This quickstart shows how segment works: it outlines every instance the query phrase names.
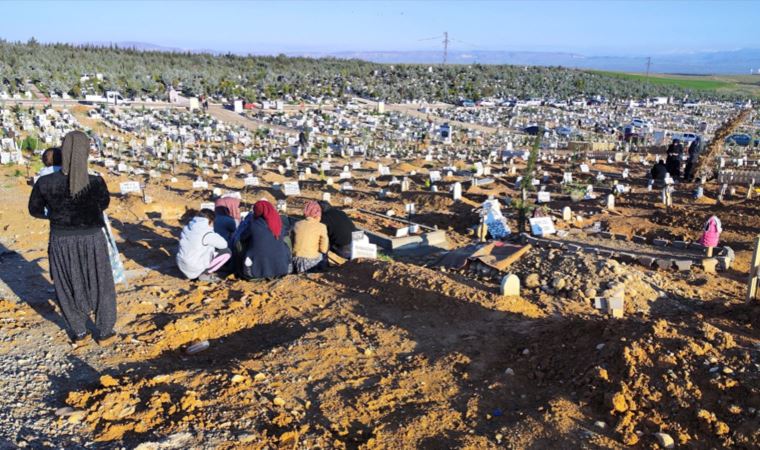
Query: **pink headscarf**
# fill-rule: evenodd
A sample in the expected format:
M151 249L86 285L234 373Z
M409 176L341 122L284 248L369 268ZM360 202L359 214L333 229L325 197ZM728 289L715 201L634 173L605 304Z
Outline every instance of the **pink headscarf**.
M311 217L320 220L322 212L321 208L316 201L309 201L304 208L304 214L306 218Z
M239 206L240 206L240 199L233 197L220 197L215 202L215 209L218 214L221 207L225 209L221 212L233 218L238 224L241 218Z
M722 225L719 219L715 216L711 216L706 223L704 227L703 235L700 239L700 244L706 247L717 247L719 242L719 237L722 231Z

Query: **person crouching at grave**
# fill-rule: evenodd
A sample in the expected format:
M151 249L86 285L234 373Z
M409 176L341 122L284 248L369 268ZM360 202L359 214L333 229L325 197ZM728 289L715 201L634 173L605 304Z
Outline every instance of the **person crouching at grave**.
M56 147L52 147L45 150L43 153L41 158L44 166L37 174L37 178L57 172L61 169L62 160L62 156L61 149Z
M215 201L215 209L214 232L224 237L230 247L232 243L232 238L240 222L240 199L229 196L223 196Z
M668 171L664 160L659 160L652 168L650 172L652 180L654 180L657 185L661 187L665 185L665 180L668 174Z
M305 219L297 222L293 228L293 262L296 273L302 273L314 270L322 270L326 264L326 254L329 249L329 244L328 233L326 225L320 222L322 213L320 205L315 201L309 201L304 208L304 213Z
M215 222L215 213L209 209L203 209L184 227L181 233L176 261L179 268L188 279L204 281L220 281L214 273L224 265L231 257L231 252L228 247L227 240L222 236L214 231L212 226Z
M97 331L96 338L101 345L109 343L115 335L113 330L116 320L116 295L111 262L104 230L105 224L103 211L109 207L110 197L105 181L99 175L88 174L89 138L82 131L74 131L65 135L62 146L61 170L40 178L34 185L29 201L28 209L32 217L50 220L50 238L48 249L50 272L54 285L56 297L72 339L75 343L87 337L86 324L90 314L94 312Z
M245 279L277 278L291 273L292 269L291 251L285 242L285 230L280 216L274 206L266 200L260 200L254 204L253 210L240 225L233 238L233 244L236 251L236 270L239 276Z
M331 251L344 258L350 258L351 252L352 233L357 230L351 218L343 211L337 208L332 207L328 201L320 201L319 204L322 210L321 221L327 228L327 233Z

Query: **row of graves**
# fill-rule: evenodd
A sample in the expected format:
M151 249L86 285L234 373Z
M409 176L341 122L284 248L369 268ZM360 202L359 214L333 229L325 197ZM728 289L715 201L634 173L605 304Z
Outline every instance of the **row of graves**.
M442 251L451 246L445 228L425 221L431 208L413 200L423 194L444 197L467 207L457 210L476 229L487 201L496 200L507 207L520 192L521 176L527 154L522 145L513 145L511 150L496 150L515 135L485 136L477 146L474 140L446 145L436 143L424 149L410 145L415 139L414 135L394 141L385 138L394 132L390 125L370 127L357 112L339 115L311 112L297 112L297 126L311 125L314 131L304 144L296 134L274 131L235 142L228 139L230 128L221 123L213 124L199 114L154 111L139 113L131 111L115 118L102 114L101 119L123 131L141 136L124 151L124 142L108 139L102 163L122 179L121 190L124 195L140 194L145 202L152 200L146 193L152 184L160 184L198 203L192 207L210 207L215 196L238 195L249 205L268 192L282 212L297 218L306 199L323 199L345 208L364 232L357 237L357 255L373 255L379 247L390 253L435 248ZM559 246L568 251L588 251L639 262L646 265L675 269L709 265L701 247L685 242L644 242L633 236L624 239L606 234L586 220L606 211L615 211L617 204L642 202L672 204L672 186L660 193L645 178L656 156L623 151L574 152L548 148L541 151L531 194L544 216L531 218L533 245ZM717 269L730 267L732 252L721 247L713 249ZM411 117L407 123L427 126L426 121ZM512 222L516 212L504 210L501 214ZM192 136L195 140L177 141L179 135ZM556 229L558 223L574 224L563 229ZM358 139L369 132L370 141Z
M60 144L65 134L73 130L82 128L73 115L67 109L59 110L48 107L41 109L28 109L18 108L14 110L0 106L0 130L2 131L0 139L0 164L19 164L24 163L20 141L28 137L35 140L34 144L39 149Z
M575 139L590 140L619 133L628 125L635 121L643 124L648 143L656 145L668 144L670 139L679 137L684 133L711 133L734 109L733 104L704 102L695 107L686 108L681 105L672 104L652 106L640 106L622 101L613 103L605 103L597 105L569 104L559 107L555 104L537 105L528 107L518 106L483 106L475 108L458 107L454 108L439 108L432 111L436 116L461 122L505 128L516 131L532 126L539 126L546 130L545 139L560 140L560 148L564 148L570 138Z
M100 120L109 128L115 131L134 134L137 138L145 140L157 136L169 141L192 145L198 142L250 145L253 141L251 134L248 130L241 126L231 126L209 115L198 112L189 112L179 109L153 109L149 110L129 109L112 110L103 107L89 112L90 117Z

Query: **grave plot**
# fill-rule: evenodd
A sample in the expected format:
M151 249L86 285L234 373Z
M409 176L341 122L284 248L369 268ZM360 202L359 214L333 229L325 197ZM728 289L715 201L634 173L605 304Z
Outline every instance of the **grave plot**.
M728 270L735 258L733 250L728 247L720 247L713 249L713 256L707 256L705 247L699 244L685 241L670 241L666 239L657 239L649 240L642 236L633 236L631 240L625 235L602 232L588 234L576 228L568 232L541 238L525 236L523 240L534 245L545 246L562 249L572 253L583 252L590 253L628 263L637 263L649 268L668 270L688 271L698 267L711 273L717 270Z
M445 230L437 230L431 227L406 220L402 218L392 217L366 210L358 209L345 210L355 222L356 226L366 233L371 242L390 252L422 252L435 251L449 248Z

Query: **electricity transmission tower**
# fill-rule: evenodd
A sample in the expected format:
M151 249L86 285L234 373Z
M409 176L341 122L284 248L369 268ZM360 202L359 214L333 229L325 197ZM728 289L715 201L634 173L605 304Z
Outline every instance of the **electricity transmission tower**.
M442 63L444 66L447 62L448 54L448 46L451 41L448 36L448 32L444 32L442 36L435 36L430 38L420 39L419 41L435 40L443 38L443 56Z
M648 83L650 73L651 61L651 57L648 57L647 59L646 72L646 80Z

